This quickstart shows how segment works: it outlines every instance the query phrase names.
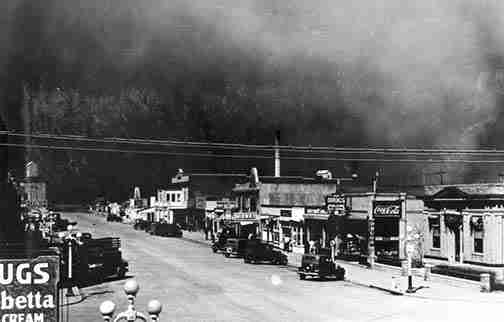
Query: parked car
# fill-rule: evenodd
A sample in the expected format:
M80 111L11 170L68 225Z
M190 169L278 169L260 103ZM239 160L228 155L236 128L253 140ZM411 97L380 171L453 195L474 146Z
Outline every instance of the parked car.
M284 253L279 250L276 250L272 245L265 243L260 242L258 243L247 243L244 254L244 263L251 263L268 262L279 265L286 265L288 261L287 257Z
M93 239L90 233L82 234L79 244L74 245L73 252L73 260L72 264L74 277L76 282L82 285L95 281L101 281L109 277L113 277L123 278L129 270L129 265L127 261L122 258L121 245L120 239L112 237ZM67 272L68 246L63 242L58 245L61 253L61 272ZM62 274L62 283L68 282L66 274Z
M331 278L339 280L343 280L345 275L345 270L342 266L337 265L331 260L330 256L323 254L304 254L302 257L301 267L298 268L299 279L303 280L307 277L313 278L317 278L322 279Z
M152 223L149 229L149 233L152 235L156 235L166 237L182 237L182 231L177 224L159 223Z
M150 227L151 223L151 222L142 219L138 219L136 220L135 221L133 227L136 230L146 230Z
M122 222L122 217L118 215L114 214L108 214L106 220L109 222Z
M227 257L233 256L236 257L243 257L247 243L255 242L259 242L259 240L250 240L242 238L228 238L225 244L224 249L224 255Z
M236 236L231 229L226 229L219 233L216 241L211 246L214 253L216 253L219 251L225 251L225 249L226 243L229 238L236 238Z

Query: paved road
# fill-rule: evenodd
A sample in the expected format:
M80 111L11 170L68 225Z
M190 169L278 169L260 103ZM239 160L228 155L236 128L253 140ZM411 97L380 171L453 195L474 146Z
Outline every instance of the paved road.
M63 214L68 218L76 220L81 231L90 232L95 236L116 236L122 239L124 257L130 262L131 270L129 276L134 277L141 286L137 302L139 308L145 310L147 301L153 298L160 300L164 306L160 321L307 321L478 321L500 317L500 309L504 303L493 301L460 301L456 300L440 301L402 296L395 296L376 290L338 281L300 281L292 268L269 265L246 265L240 259L226 258L219 254L213 254L207 246L181 239L151 236L143 232L133 230L131 226L118 223L108 223L101 217L96 217L85 214ZM118 310L125 310L126 300L122 290L123 281L112 281L83 289L84 299L80 302L69 306L70 321L82 322L99 321L98 306L103 300L112 299L118 306Z

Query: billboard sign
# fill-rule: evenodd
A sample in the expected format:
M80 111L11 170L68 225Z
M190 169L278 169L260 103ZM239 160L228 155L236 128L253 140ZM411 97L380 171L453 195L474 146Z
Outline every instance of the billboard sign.
M15 321L33 322L38 321L49 322L58 321L58 292L57 285L59 278L59 256L40 256L40 257L28 259L0 259L0 321L4 322Z

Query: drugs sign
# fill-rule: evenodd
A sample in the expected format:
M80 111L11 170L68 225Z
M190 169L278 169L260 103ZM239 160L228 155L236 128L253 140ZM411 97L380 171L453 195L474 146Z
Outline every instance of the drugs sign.
M0 260L0 322L54 322L58 321L58 296L57 284L59 277L59 256L41 256L33 259L4 259Z

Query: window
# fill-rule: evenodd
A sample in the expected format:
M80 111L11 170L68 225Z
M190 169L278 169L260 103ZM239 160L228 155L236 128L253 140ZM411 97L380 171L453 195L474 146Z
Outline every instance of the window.
M177 193L176 196L176 200L177 202L181 202L182 196L182 194L181 193Z
M175 193L171 194L171 202L175 202L175 194L173 194Z
M438 215L436 216L430 217L428 218L429 224L429 228L431 232L432 236L432 242L431 247L434 248L440 248L441 244L440 235L440 216Z
M433 227L432 232L432 248L440 248L440 228L438 225L437 227Z
M253 212L257 211L257 201L255 197L251 197L250 200L250 211Z
M480 216L472 216L471 221L471 230L473 234L474 244L474 252L477 253L483 253L484 249L484 231L483 218Z
M474 252L481 253L483 253L483 231L475 231L474 234Z

